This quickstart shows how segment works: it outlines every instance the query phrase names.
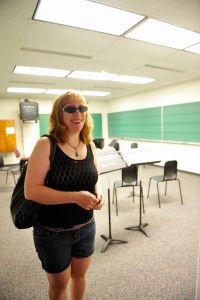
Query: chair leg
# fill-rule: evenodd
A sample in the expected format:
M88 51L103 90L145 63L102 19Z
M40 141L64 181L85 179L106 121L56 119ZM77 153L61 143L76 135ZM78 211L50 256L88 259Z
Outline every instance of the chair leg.
M181 188L180 180L178 178L177 180L179 184L179 187L181 200L181 204L183 205L182 193Z
M6 183L7 185L8 175L9 171L7 169L6 176Z
M165 183L165 195L166 197L167 189L167 180Z
M115 192L115 183L113 186L113 193L112 204L114 204L114 200Z
M151 181L152 178L150 178L149 182L148 191L147 198L149 198L150 187Z
M157 183L157 188L158 196L159 208L161 208L160 196L159 192L158 181Z
M15 185L16 185L16 181L14 172L12 170L11 173L12 173Z
M117 195L117 189L115 186L115 198L116 210L116 214L118 217L118 208Z

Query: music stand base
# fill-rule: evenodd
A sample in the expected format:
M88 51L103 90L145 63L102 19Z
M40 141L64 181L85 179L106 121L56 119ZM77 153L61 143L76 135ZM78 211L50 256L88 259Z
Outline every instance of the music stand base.
M102 253L105 252L105 251L110 244L123 243L127 243L128 241L116 239L114 239L110 237L104 236L106 235L101 235L101 236L106 242L104 246L102 247L101 251Z
M149 237L151 236L148 234L149 233L145 231L144 227L145 227L149 224L147 223L143 223L145 224L140 224L136 226L134 226L126 227L125 230L138 230L145 234L148 238Z

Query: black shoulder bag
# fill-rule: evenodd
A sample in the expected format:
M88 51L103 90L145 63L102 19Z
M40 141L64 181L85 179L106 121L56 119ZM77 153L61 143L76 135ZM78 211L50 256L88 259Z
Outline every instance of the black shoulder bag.
M12 194L11 199L10 209L12 220L15 226L19 229L26 229L32 227L36 222L37 214L40 204L36 202L29 200L26 199L24 195L24 184L26 173L28 163L27 161L24 165L19 178L15 187ZM50 140L50 167L51 167L54 159L56 148L56 142L54 138L49 135L44 135L42 136L47 136ZM48 176L48 172L45 180L45 182Z

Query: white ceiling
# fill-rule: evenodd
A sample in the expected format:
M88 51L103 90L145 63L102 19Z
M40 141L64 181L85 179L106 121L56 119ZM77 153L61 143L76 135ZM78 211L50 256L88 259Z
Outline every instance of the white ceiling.
M111 92L110 96L102 97L91 97L87 96L88 100L110 100L127 96L195 79L200 78L200 55L130 39L92 31L32 20L38 0L0 0L0 99L6 98L54 99L56 95L34 94L15 94L6 92L8 87L26 87L60 89L71 89L101 91ZM200 33L200 0L106 0L92 1L123 9L153 18ZM144 85L110 82L85 80L13 74L13 70L16 65L90 71L98 72L103 71L120 74L155 78L157 81Z

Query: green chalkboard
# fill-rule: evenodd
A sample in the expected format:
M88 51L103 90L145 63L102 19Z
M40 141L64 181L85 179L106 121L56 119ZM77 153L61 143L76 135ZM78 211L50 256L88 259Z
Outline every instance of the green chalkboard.
M161 107L156 107L152 108L142 109L136 110L126 111L111 113L108 114L108 133L109 137L114 138L131 138L138 139L161 140Z
M91 114L94 122L93 137L96 138L102 138L102 115L100 114ZM48 126L49 118L49 114L40 114L39 116L39 120L40 136L44 134L48 133Z
M47 134L48 132L49 118L49 114L39 114L39 124L40 136L44 134Z
M102 138L102 114L92 114L92 117L94 122L94 126L93 133L92 133L94 138L96 139L101 138Z
M194 102L190 103L182 104L166 106L163 109L163 139L166 141L192 142L200 143L200 102Z

